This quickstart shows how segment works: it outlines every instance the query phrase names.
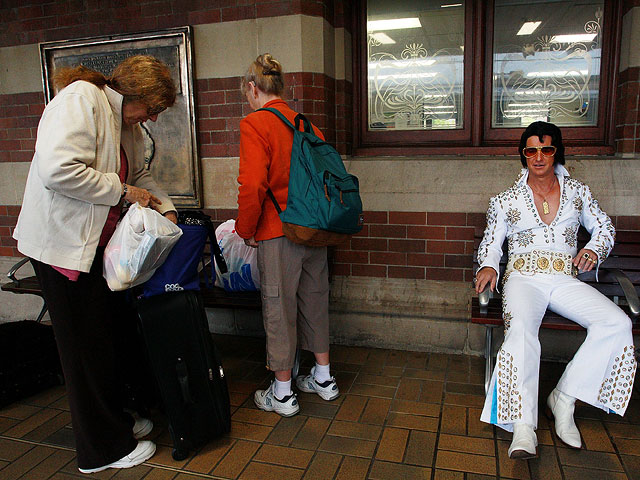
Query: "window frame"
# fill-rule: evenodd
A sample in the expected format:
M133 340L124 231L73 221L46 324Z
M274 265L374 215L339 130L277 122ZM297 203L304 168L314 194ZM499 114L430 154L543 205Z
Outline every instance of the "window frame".
M353 76L354 82L353 155L413 155L418 154L511 155L520 138L523 128L492 128L491 121L493 58L494 0L469 0L465 1L464 103L463 128L413 131L368 131L368 57L366 0L356 0L353 6ZM562 127L563 139L569 155L611 155L615 153L615 109L622 24L622 0L605 0L603 15L603 40L597 125L584 127Z

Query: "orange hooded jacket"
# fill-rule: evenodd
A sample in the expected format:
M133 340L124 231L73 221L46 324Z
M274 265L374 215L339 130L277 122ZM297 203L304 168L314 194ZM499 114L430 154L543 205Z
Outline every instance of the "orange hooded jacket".
M235 225L235 229L239 236L245 239L253 238L259 241L283 236L282 223L274 206L266 191L270 187L282 210L286 210L290 165L293 137L291 129L272 113L264 111L257 111L250 114L240 122L240 146L238 206L238 215ZM275 108L294 124L296 112L290 108L284 100L278 99L266 103L263 108ZM324 140L322 133L313 125L314 134Z

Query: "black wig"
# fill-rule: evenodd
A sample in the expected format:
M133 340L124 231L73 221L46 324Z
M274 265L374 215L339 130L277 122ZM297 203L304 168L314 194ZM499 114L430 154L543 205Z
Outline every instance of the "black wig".
M543 136L547 135L551 137L551 144L557 148L554 157L554 165L558 163L564 166L565 162L565 158L564 154L565 150L562 140L562 136L559 127L551 123L541 121L537 121L532 123L526 128L521 137L519 147L518 149L523 167L527 167L526 159L523 153L528 137L537 136L542 143L543 139Z

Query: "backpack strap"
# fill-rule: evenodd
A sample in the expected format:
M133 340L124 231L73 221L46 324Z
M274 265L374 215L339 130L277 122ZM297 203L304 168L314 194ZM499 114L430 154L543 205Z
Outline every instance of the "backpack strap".
M282 214L282 210L277 201L271 189L269 187L266 192L272 201L275 207L278 214Z
M287 125L293 130L300 131L300 122L302 121L304 128L304 132L308 133L315 134L312 129L311 124L307 118L302 114L298 113L295 118L295 126L278 110L274 108L260 108L255 111L269 111L277 116Z

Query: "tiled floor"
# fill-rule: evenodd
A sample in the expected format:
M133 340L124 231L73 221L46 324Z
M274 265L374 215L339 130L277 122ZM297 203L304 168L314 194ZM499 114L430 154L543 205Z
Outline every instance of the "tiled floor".
M269 376L263 364L264 348L262 339L217 336L216 341L222 351L231 394L232 410L232 433L211 443L185 461L177 462L171 458L170 439L161 412L154 412L155 428L151 436L158 444L158 452L148 463L128 470L108 470L92 476L101 479L191 480L200 479L362 479L396 480L404 479L457 480L513 479L570 480L640 479L640 402L637 393L624 418L605 414L591 407L579 406L576 415L584 440L584 448L579 451L570 450L560 444L544 415L540 414L538 434L540 457L530 461L512 461L507 456L509 436L478 421L483 400L483 358L336 346L332 350L332 368L343 395L329 403L312 394L299 394L301 414L287 419L258 410L253 406L252 395L255 388L268 384ZM78 473L64 387L59 387L0 410L0 479L66 479L91 477ZM547 394L561 375L562 365L544 363L541 370L541 394ZM303 372L309 370L311 355L303 357Z

